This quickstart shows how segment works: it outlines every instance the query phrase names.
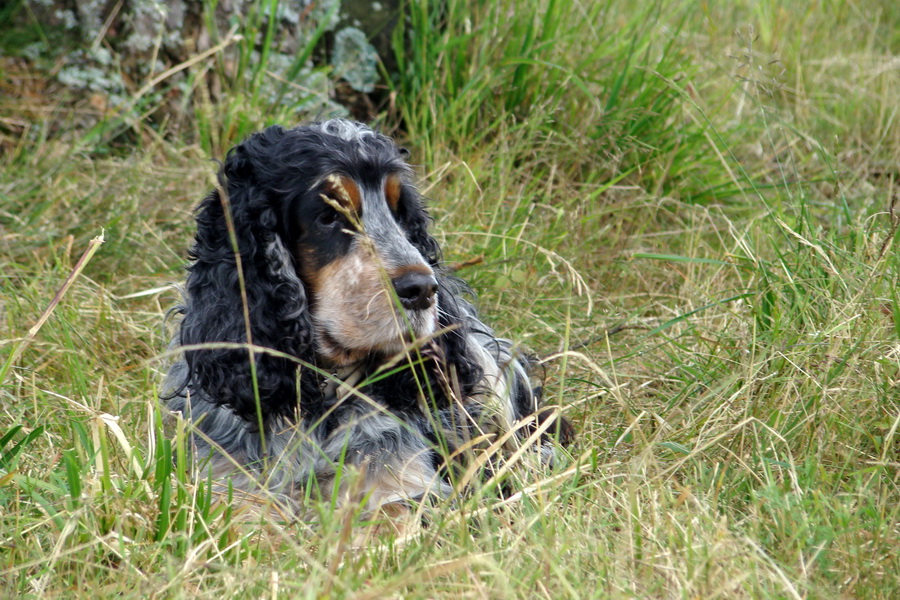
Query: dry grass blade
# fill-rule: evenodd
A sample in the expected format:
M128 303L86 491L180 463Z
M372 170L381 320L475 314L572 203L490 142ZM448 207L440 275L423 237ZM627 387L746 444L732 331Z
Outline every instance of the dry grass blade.
M35 324L29 329L24 338L17 343L0 369L0 384L4 381L9 370L27 346L33 341L37 334L49 318L69 289L79 276L104 241L103 233L92 239L87 248L69 273L64 282Z

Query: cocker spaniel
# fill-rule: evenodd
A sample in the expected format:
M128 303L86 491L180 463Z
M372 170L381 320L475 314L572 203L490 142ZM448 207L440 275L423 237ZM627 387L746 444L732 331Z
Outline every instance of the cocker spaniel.
M230 477L234 488L250 493L265 490L298 503L312 492L341 502L351 493L369 509L450 494L454 466L467 455L491 470L500 456L528 440L548 459L552 456L554 435L566 443L572 428L555 410L543 409L529 379L528 361L480 321L463 284L442 267L440 248L428 231L429 217L412 182L404 151L385 136L360 123L337 119L291 129L274 126L252 136L229 151L217 188L199 205L180 330L172 344L184 347L183 357L170 368L161 396L172 411L180 411L192 424L194 453L219 482ZM352 491L339 480L349 466L359 474Z

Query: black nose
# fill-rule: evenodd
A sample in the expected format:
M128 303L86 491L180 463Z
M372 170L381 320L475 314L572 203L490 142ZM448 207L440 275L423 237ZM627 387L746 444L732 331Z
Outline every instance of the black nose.
M434 275L413 272L396 277L392 281L395 291L403 307L408 310L423 310L429 308L433 305L438 285Z

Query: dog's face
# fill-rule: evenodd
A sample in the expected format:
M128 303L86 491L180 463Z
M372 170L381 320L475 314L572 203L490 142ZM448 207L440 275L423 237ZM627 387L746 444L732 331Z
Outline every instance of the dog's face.
M336 365L348 364L372 353L393 354L415 339L432 335L437 329L438 300L436 276L427 260L410 240L405 224L409 213L421 210L417 194L407 180L409 171L392 142L388 153L381 147L375 155L365 142L375 135L370 129L340 131L319 150L331 156L322 161L323 169L313 180L306 178L288 208L289 244L299 275L307 290L320 354ZM382 146L388 138L377 136Z

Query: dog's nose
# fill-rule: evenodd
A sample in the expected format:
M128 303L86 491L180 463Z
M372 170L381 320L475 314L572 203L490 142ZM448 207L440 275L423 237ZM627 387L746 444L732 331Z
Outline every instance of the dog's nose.
M395 291L403 307L408 310L423 310L429 308L433 305L438 286L436 279L433 275L413 272L396 277L392 281Z

